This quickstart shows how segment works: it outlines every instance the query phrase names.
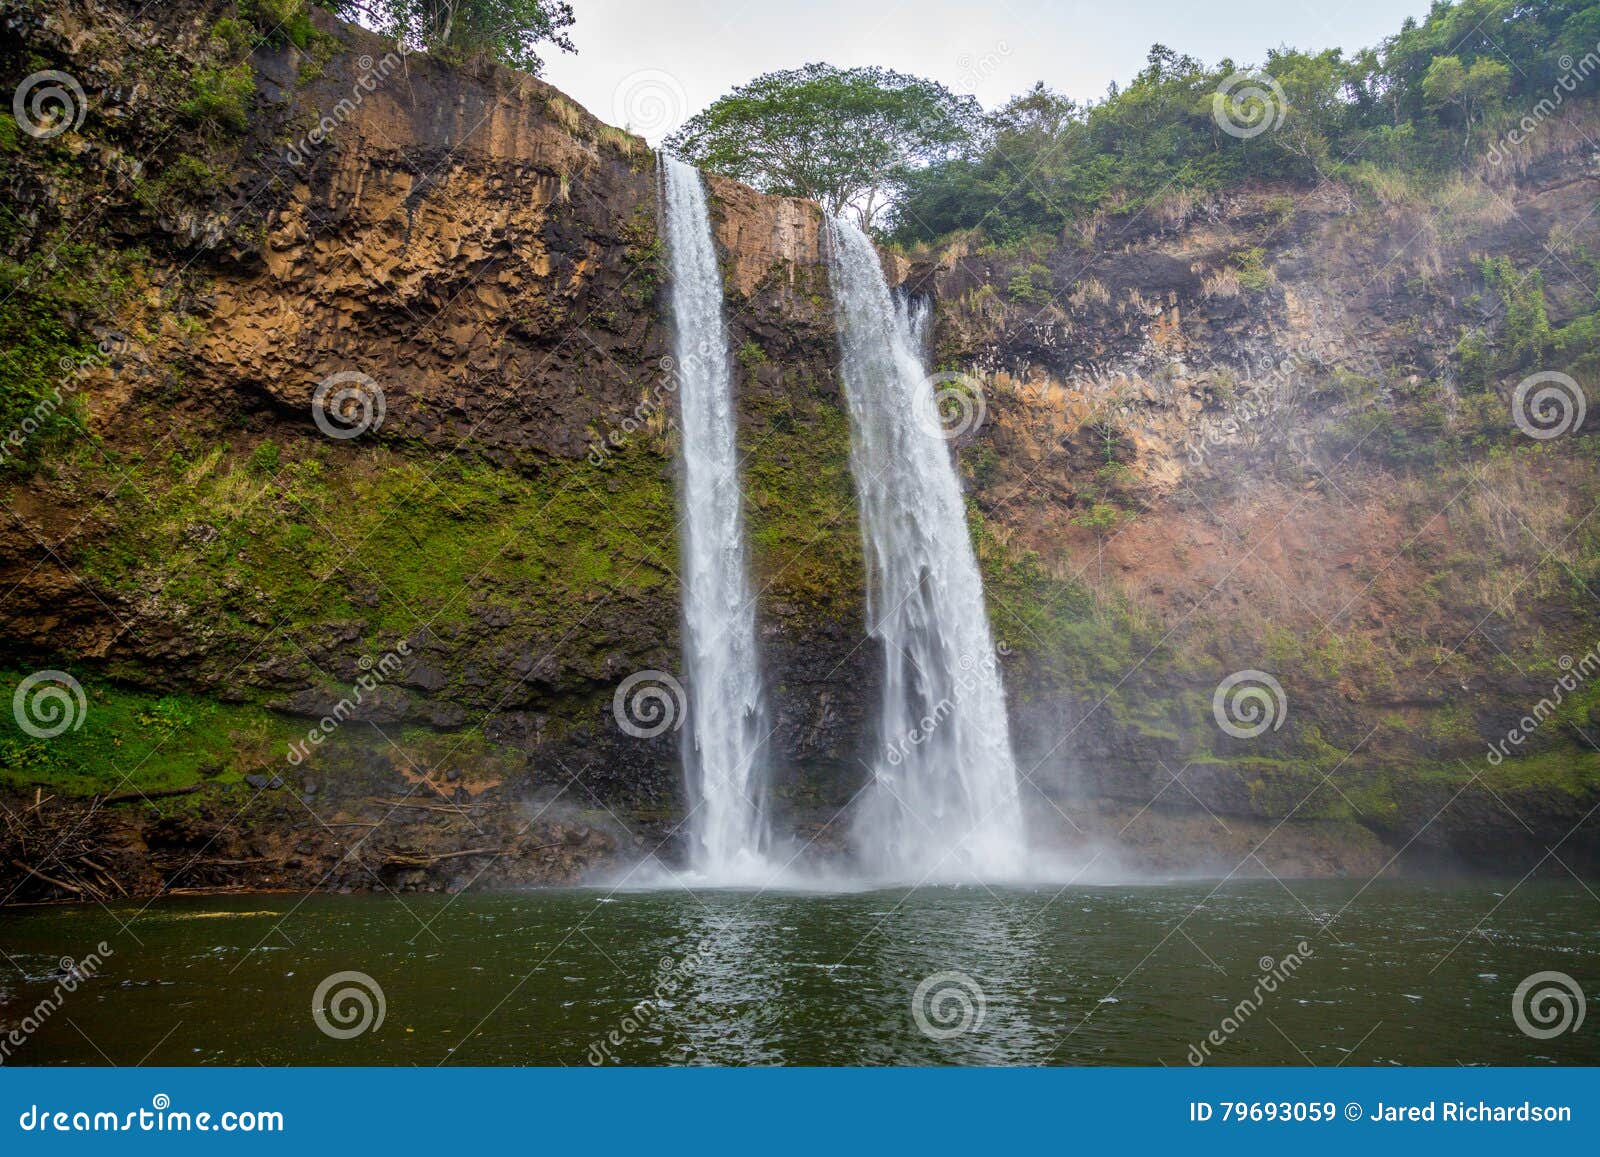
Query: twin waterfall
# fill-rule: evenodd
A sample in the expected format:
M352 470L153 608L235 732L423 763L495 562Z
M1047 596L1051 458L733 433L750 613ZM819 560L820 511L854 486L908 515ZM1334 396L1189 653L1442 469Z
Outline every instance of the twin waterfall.
M957 474L938 422L910 311L895 304L874 248L861 230L833 221L828 232L830 271L852 430L851 459L868 570L867 625L885 655L878 746L851 833L863 868L873 880L904 882L1014 879L1024 875L1026 842L1003 692ZM684 647L690 706L683 753L690 794L691 871L711 884L772 884L781 874L767 809L769 732L743 532L730 357L720 276L703 183L695 168L663 155L663 195L682 424L681 480Z
M857 844L872 874L895 879L1001 879L1019 876L1024 866L1025 839L1004 697L959 483L915 338L909 308L896 308L873 245L859 229L836 220L829 227L830 273L841 347L843 380L852 420L851 465L856 487L868 574L867 621L870 633L882 643L884 659L879 751L856 824Z
M728 336L723 315L723 291L704 187L697 169L663 154L664 213L668 243L682 437L681 485L684 646L690 705L683 755L690 795L691 869L715 882L760 882L770 836L766 813L765 700L756 641L755 601L748 583Z

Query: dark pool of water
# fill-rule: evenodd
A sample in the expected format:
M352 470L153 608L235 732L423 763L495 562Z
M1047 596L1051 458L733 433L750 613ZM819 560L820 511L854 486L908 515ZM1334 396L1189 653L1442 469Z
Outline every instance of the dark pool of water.
M454 897L244 897L0 912L0 1039L56 991L63 956L82 961L103 940L113 953L10 1049L9 1064L586 1064L609 1055L626 1064L1186 1064L1215 1031L1211 1064L1600 1064L1600 900L1580 883L1286 882L991 890L967 887L832 894L562 890ZM1583 986L1591 1006L1582 1027L1545 1040L1524 1034L1513 1015L1513 992L1526 976L1559 971ZM382 991L383 1023L342 1040L322 1031L312 1010L319 983L339 972L362 972ZM322 1019L337 1032L359 1024L359 1005L335 1000L340 981L324 996Z

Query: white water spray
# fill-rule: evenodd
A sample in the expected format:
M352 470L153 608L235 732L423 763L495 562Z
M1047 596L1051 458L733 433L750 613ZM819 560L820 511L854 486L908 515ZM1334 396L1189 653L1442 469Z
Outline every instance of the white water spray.
M829 226L830 272L842 353L843 378L852 418L851 464L856 483L868 572L867 628L883 645L885 662L879 748L853 832L867 870L895 880L1019 879L1026 873L1026 842L1005 700L962 497L949 446L939 431L933 388L922 365L914 330L921 327L906 308L897 309L873 246L861 230L838 220Z
M766 805L766 708L756 642L755 604L749 589L738 466L728 336L723 314L723 291L703 183L697 169L663 154L664 214L668 246L682 433L681 481L684 648L689 687L689 719L682 750L690 798L691 870L713 882L761 881L770 837Z

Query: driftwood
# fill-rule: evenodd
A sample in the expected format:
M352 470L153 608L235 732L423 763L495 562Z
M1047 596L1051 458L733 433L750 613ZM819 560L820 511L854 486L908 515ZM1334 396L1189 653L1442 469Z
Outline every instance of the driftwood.
M388 854L385 859L385 866L410 867L423 867L449 859L483 855L500 855L504 849L498 848L480 848L428 855L418 855L397 852Z
M53 878L16 859L11 859L11 864L29 875L55 887L69 891L75 894L82 895L85 889L71 883Z
M195 784L183 787L115 793L101 798L98 803L105 805L128 803L187 795L200 791L204 785Z
M433 804L404 801L381 800L374 797L373 802L392 808L404 808L457 814L461 814L470 808L483 808L490 805L485 804L465 803Z

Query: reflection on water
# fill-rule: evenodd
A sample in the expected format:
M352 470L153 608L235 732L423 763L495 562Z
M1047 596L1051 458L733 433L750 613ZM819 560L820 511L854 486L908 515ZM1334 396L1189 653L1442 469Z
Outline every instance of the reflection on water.
M1581 1031L1537 1041L1517 1029L1510 1001L1519 981L1537 971L1565 972L1600 1000L1600 904L1580 884L1532 881L1521 885L1298 882L1022 889L950 888L833 893L562 890L453 897L251 897L163 902L148 909L49 908L0 912L0 942L11 959L0 982L0 1033L36 1021L7 1063L626 1064L1188 1064L1191 1047L1217 1032L1210 1063L1600 1063L1594 1009ZM386 1013L379 1028L339 1040L318 1029L311 1006L320 982L338 972L362 972L381 991ZM104 939L115 952L43 1017L35 1014L63 977L61 957L81 958ZM1266 968L1286 978L1256 992Z

